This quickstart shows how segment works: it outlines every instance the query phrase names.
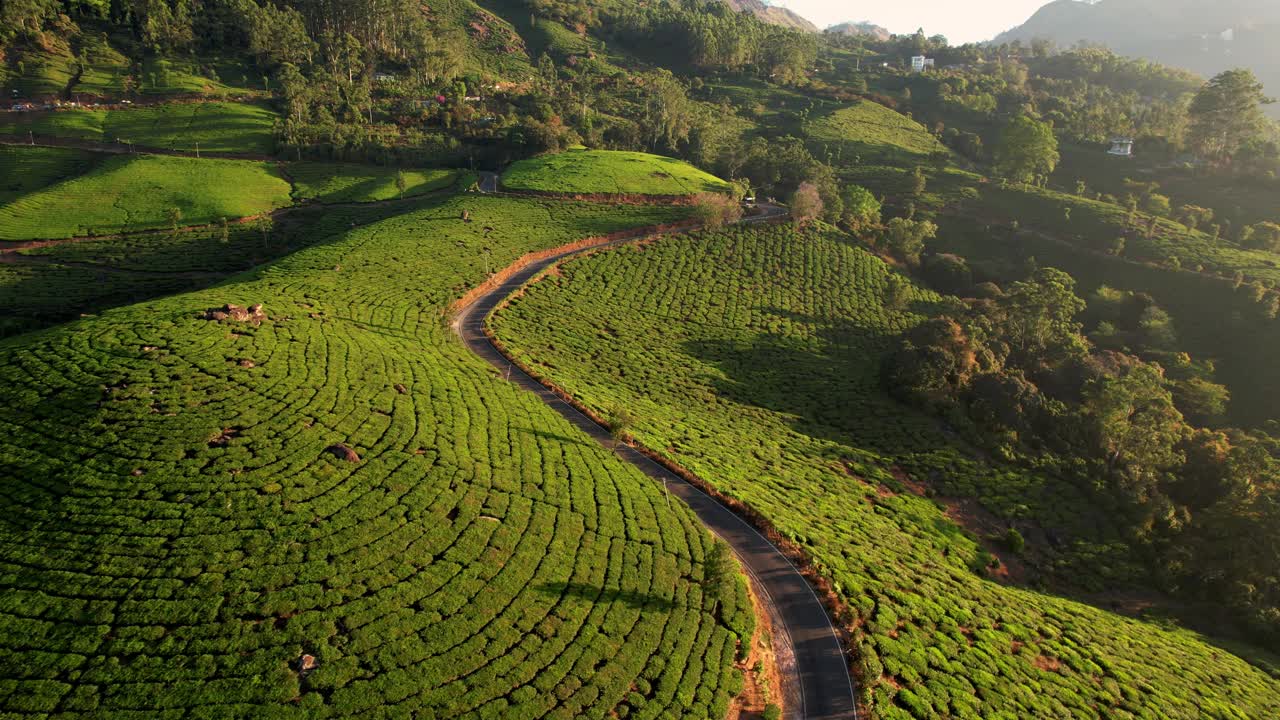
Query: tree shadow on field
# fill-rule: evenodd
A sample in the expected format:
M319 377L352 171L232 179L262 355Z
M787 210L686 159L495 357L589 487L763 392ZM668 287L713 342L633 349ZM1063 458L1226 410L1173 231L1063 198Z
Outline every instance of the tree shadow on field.
M752 406L783 414L794 431L821 440L852 444L856 436L859 445L878 445L876 436L863 436L869 421L887 412L914 412L890 398L880 386L880 368L883 356L892 349L897 335L887 330L863 326L850 321L819 318L776 308L763 308L764 312L810 329L810 333L793 336L765 333L749 339L694 339L681 345L685 353L722 371L723 377L707 378L707 382L722 397L745 406ZM868 413L868 407L880 410Z
M635 609L647 609L665 611L673 610L676 606L671 600L649 593L600 588L586 583L544 583L537 586L537 590L551 596L566 598L577 598L600 604L619 602Z

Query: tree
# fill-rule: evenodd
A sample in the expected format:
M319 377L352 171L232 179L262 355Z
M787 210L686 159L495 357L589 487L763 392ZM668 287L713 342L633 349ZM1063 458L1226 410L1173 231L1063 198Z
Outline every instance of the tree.
M1251 70L1237 69L1224 72L1211 79L1196 95L1189 110L1191 125L1189 135L1191 144L1204 159L1220 163L1230 162L1245 143L1259 135L1267 122L1261 106L1271 102L1264 94L1264 88Z
M728 547L721 541L715 540L705 558L703 566L703 579L702 583L704 596L711 600L711 613L715 613L718 607L720 598L728 589L733 576L733 564Z
M182 208L176 207L171 207L166 210L166 217L169 221L171 225L171 229L176 232L183 218Z
M925 242L936 237L938 228L933 222L925 220L919 221L909 220L905 218L894 218L884 227L883 238L886 247L895 255L909 264L917 265L925 248Z
M741 219L743 213L741 205L730 196L722 193L707 192L696 195L693 199L694 215L706 229L716 229L736 222Z
M1003 176L1020 183L1029 183L1037 177L1051 174L1059 162L1058 142L1050 125L1035 120L1027 116L1021 116L1012 121L1004 130L995 154L996 170Z
M997 300L991 311L993 328L992 336L1007 345L1008 358L1012 364L1030 371L1045 367L1057 367L1069 359L1082 356L1088 350L1080 333L1081 327L1074 318L1087 306L1075 293L1075 281L1070 275L1054 268L1040 268L1027 280L1012 284L1006 294Z
M221 217L219 225L219 240L224 245L229 243L229 230L228 219L225 217Z
M842 220L848 229L855 232L880 224L882 206L878 199L867 189L858 185L850 185L844 191L844 206Z
M626 408L620 407L615 407L609 414L607 421L607 426L609 430L614 447L616 447L624 442L627 438L634 423L634 418Z
M912 196L918 197L924 193L927 187L927 178L921 168L916 167L913 172L910 179L910 191Z
M910 282L898 274L890 274L886 279L884 298L884 305L891 310L900 311L906 309L910 296Z
M1185 458L1177 447L1186 429L1182 415L1177 410L1161 369L1156 364L1138 363L1117 375L1092 381L1086 392L1082 408L1106 466L1116 479L1122 500L1145 506L1154 499L1163 474L1181 464Z
M398 170L395 181L395 185L400 198L403 199L405 193L407 188L407 181L406 176L403 170Z
M803 182L791 196L789 204L793 221L798 225L805 225L821 217L824 210L824 205L818 187L810 182Z

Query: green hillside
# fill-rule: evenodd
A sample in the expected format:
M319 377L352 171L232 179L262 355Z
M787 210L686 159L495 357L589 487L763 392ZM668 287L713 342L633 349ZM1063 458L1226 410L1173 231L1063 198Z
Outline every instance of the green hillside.
M324 203L349 202L374 202L418 195L451 187L459 180L459 171L447 169L418 169L402 170L395 168L366 166L350 164L301 162L289 164L285 170L295 186L294 197L304 200L313 200ZM404 184L403 193L397 185L397 176L402 177Z
M19 114L0 118L0 134L27 136L29 132L41 137L74 138L106 143L129 143L137 146L193 152L270 154L274 149L273 130L276 115L264 106L241 103L205 102L201 103L175 103L123 109L83 109Z
M107 158L82 175L23 194L0 206L0 239L10 241L69 237L141 230L188 224L193 225L262 214L290 204L290 185L271 164L247 161L211 160L145 155L126 155ZM13 162L18 169L27 165L26 149L0 162Z
M938 298L913 289L900 312L886 307L887 266L836 236L781 229L725 231L612 252L564 264L557 277L542 280L493 320L498 336L525 361L597 410L617 406L635 409L635 435L719 488L752 505L811 553L854 612L866 693L877 717L1089 717L1264 718L1280 710L1280 691L1269 676L1194 634L1127 619L1090 606L1017 586L1023 562L1009 552L990 580L982 577L991 555L956 523L956 507L918 496L903 471L950 495L974 495L1007 518L1030 512L1052 528L1089 513L1083 495L1057 480L985 466L956 453L934 424L886 398L879 388L879 358L893 337L914 323ZM965 508L962 517L982 517Z
M934 153L946 153L946 148L920 124L895 111L874 102L863 100L851 106L824 113L810 121L804 129L810 148L818 155L834 154L836 165L849 164L891 165L926 161Z
M722 716L740 686L734 648L753 631L741 583L729 586L713 616L699 580L710 537L682 505L668 507L659 486L609 455L532 396L514 389L456 342L439 317L450 302L484 277L485 261L507 264L524 252L630 226L671 220L673 211L468 197L446 200L352 232L212 289L108 312L102 316L0 343L5 487L0 537L6 677L0 687L0 710L26 717L85 714L106 718L195 714L314 718L358 715L484 717ZM265 304L264 318L217 322L204 314L229 304ZM301 673L304 654L318 664Z
M559 154L542 156L514 163L502 176L502 186L509 190L565 194L608 194L674 196L692 195L702 192L723 192L729 188L723 181L682 161L644 153L572 149Z

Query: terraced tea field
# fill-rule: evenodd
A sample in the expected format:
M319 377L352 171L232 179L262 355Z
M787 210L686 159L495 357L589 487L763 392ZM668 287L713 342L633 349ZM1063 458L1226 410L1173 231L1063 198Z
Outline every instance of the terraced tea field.
M28 194L65 180L77 177L87 172L104 159L103 155L75 150L51 148L0 146L0 182L0 205L5 205Z
M895 335L932 310L938 297L913 288L903 311L890 310L884 303L889 268L842 237L774 227L673 238L569 262L528 290L492 320L496 334L519 358L596 410L626 407L635 417L633 432L639 439L770 518L781 531L805 547L853 610L867 700L879 718L1261 718L1280 713L1280 686L1266 673L1199 636L1121 617L1078 602L986 579L975 568L988 565L989 557L974 538L956 526L938 503L914 493L904 471L946 495L981 496L989 509L1004 518L1030 517L1100 543L1108 539L1087 534L1087 504L1075 488L1044 477L981 464L960 454L931 422L887 399L878 388L879 357Z
M294 197L304 200L313 200L324 203L381 201L399 198L402 194L397 185L398 173L403 172L405 186L403 197L409 197L447 188L459 181L460 171L449 169L404 169L351 164L302 162L289 164L286 171L295 185Z
M533 397L512 387L457 342L441 319L448 305L487 273L526 252L620 229L676 219L678 211L469 196L426 202L422 208L347 233L214 288L105 312L98 317L0 342L0 518L0 644L6 658L0 713L18 717L350 717L529 718L540 717L721 718L742 680L732 665L738 641L754 631L742 579L709 598L700 579L711 538L679 503L668 507L660 487L611 456ZM210 321L205 314L226 304L265 304L262 316Z
M36 189L0 204L0 240L13 241L71 237L169 227L174 221L171 211L178 209L177 225L195 225L262 214L290 204L291 187L272 164L249 161L201 159L147 155L120 155L106 158L81 175ZM48 156L37 152L36 161L27 162L22 155L32 150L18 147L18 160L0 156L0 162L24 168ZM60 156L61 172L81 166L71 156Z
M927 160L932 153L947 153L946 148L923 126L902 114L869 100L862 100L851 106L823 113L805 125L804 133L809 147L816 157L825 158L829 155L836 166L917 164Z
M510 166L501 178L502 187L509 190L576 195L608 194L670 196L683 196L706 192L723 192L729 188L722 180L679 160L644 153L577 149L520 161Z
M370 224L411 209L400 204L353 207L301 208L278 218L228 225L225 241L220 226L177 233L158 232L73 242L24 250L0 257L0 338L71 320L78 316L174 293L207 287L225 278L307 246L326 242L349 231L352 227Z
M271 154L275 149L273 126L277 116L270 109L254 104L225 102L184 102L120 109L81 109L34 113L0 113L0 133L25 137L30 132L38 138L43 136L80 139L106 143L124 142L143 147L212 153Z

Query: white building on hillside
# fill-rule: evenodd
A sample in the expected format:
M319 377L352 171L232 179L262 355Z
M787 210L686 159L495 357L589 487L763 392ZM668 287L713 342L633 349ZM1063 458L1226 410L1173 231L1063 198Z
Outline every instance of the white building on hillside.
M1112 146L1108 154L1121 157L1132 157L1135 141L1131 138L1116 138L1112 140Z
M919 73L935 67L935 60L924 56L914 56L911 58L912 68L912 72Z

